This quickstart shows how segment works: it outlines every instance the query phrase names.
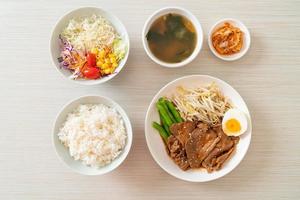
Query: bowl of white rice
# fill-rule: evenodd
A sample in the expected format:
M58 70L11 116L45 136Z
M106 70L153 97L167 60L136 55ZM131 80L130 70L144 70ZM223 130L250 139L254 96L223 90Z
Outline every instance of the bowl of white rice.
M55 121L53 132L53 143L58 156L62 161L74 171L86 175L99 175L107 173L117 168L126 158L130 150L132 142L132 129L130 121L127 115L120 105L108 98L100 96L84 96L67 103L59 113Z

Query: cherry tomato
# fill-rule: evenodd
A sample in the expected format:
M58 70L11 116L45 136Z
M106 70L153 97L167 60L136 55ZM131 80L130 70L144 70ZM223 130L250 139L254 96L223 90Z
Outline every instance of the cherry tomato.
M85 67L82 72L84 76L85 77L89 79L97 79L101 76L99 68L93 67Z
M96 65L96 55L90 52L88 53L87 54L87 65L90 67L95 67Z

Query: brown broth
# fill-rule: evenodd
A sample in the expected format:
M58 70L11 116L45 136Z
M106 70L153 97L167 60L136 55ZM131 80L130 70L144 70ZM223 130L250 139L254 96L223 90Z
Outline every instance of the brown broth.
M195 48L197 40L197 37L194 25L186 17L176 14L170 13L160 17L154 21L149 30L146 36L150 50L157 58L165 62L170 63L177 63L181 62L190 56L193 52Z

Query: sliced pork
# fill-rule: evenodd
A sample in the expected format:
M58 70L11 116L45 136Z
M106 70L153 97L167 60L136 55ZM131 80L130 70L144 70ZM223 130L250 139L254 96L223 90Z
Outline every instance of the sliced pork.
M191 134L196 127L197 123L196 122L186 121L187 122L176 123L170 126L170 131L180 142L184 147L186 144L186 142L189 138Z
M168 153L172 159L182 170L186 170L190 168L198 168L205 167L209 173L220 169L234 151L238 142L239 142L239 137L229 137L223 132L221 127L211 128L207 124L200 122L194 122L189 121L185 122L172 124L169 131L173 134L167 139L167 147Z
M167 142L167 146L169 151L170 158L171 157L176 164L183 170L185 171L186 170L189 168L189 164L187 160L186 152L184 148L180 142L175 136L172 135L168 138Z
M186 144L186 152L188 160L189 163L191 168L197 168L201 167L202 162L209 154L214 148L219 141L220 139L217 133L210 129L208 129L196 128L192 133Z
M202 166L207 169L208 172L219 170L233 152L239 140L239 137L230 137L224 134L224 133L221 128L218 128L214 130L220 135L220 140L209 154L206 159L202 162Z

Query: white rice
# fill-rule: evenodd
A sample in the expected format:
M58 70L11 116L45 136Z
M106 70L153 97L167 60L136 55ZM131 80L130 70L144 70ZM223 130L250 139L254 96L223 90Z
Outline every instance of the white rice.
M99 167L104 166L110 163L121 153L123 148L125 147L127 135L123 121L121 117L115 109L102 104L84 104L86 105L81 105L75 109L72 113L68 114L66 122L63 125L58 134L59 139L65 146L69 148L69 153L75 160L79 160L88 166Z

